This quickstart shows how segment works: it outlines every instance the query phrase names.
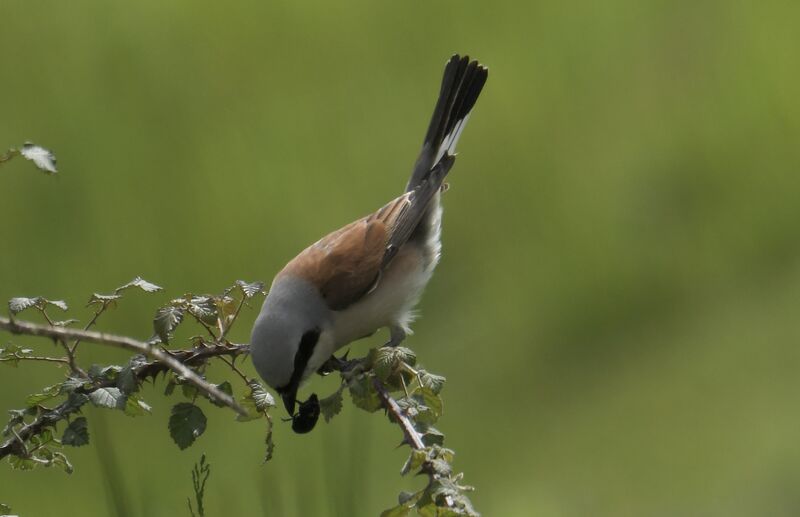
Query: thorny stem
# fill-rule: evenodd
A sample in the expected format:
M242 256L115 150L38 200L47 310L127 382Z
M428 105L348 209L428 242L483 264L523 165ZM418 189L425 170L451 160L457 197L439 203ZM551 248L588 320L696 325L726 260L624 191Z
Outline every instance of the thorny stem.
M101 314L107 309L109 301L104 301L102 305L95 313L90 321L85 325L83 330L88 330L94 325ZM77 348L81 341L81 337L77 337L74 342L71 348L70 353L74 355Z
M70 339L80 338L85 341L115 346L143 354L159 361L204 392L215 399L219 400L239 413L245 415L246 411L231 397L203 379L179 360L175 358L175 353L167 353L147 343L128 337L91 331L66 328L62 327L49 327L32 323L0 317L0 328L15 334L20 334L49 337L63 342ZM75 362L73 357L71 364Z
M421 450L425 449L425 445L420 435L414 427L413 423L411 422L380 380L376 377L372 378L373 385L382 401L385 409L392 415L402 430L406 441L414 450Z
M70 368L74 373L82 377L87 378L87 373L78 366L75 360L74 351L69 346L66 339L62 337L54 337L52 338L60 344L64 349L67 355L67 361ZM41 308L40 311L43 316L50 326L52 328L57 328L54 324L53 320L50 318L45 309Z
M234 371L244 382L247 386L251 380L235 365L234 359L229 360L223 356L219 356L218 359L219 359L230 367L232 371Z

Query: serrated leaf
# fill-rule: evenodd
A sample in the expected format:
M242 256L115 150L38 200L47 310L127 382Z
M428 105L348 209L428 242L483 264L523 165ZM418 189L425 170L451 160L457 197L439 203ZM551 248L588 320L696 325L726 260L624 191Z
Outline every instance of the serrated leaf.
M138 379L131 364L129 364L121 369L116 378L116 384L117 386L123 394L130 394L138 390Z
M63 311L67 311L68 309L68 305L62 300L53 300L43 299L43 300L47 305L51 305L56 307L62 310Z
M265 286L264 282L260 281L249 283L242 280L237 280L235 283L241 290L245 297L246 298L251 298L259 294L264 294L265 292L264 288Z
M41 297L28 298L26 297L14 297L16 298L11 298L8 302L9 311L14 315L15 315L29 308L37 305L40 301Z
M61 439L63 445L78 447L88 444L90 438L88 428L88 423L85 417L78 417L71 421L65 429Z
M399 346L393 348L396 358L401 361L411 366L416 365L416 355L414 351L408 348Z
M429 388L424 387L415 391L413 397L423 405L431 409L431 410L438 419L443 413L443 402L441 398Z
M218 315L216 302L213 298L206 296L194 296L196 297L191 297L188 303L188 308L193 315L205 323L212 325L216 324Z
M4 348L0 348L0 363L8 365L13 367L17 367L21 358L29 356L33 353L33 350L28 348L24 348L18 345L11 344Z
M130 394L126 399L124 409L124 413L129 416L140 416L149 415L151 412L151 407L146 403L136 394Z
M361 375L349 384L349 389L353 403L358 407L369 412L374 412L382 407L382 403L380 397L371 382L369 376L365 375Z
M416 449L411 452L402 469L401 470L401 475L405 475L409 472L418 470L423 464L427 460L427 456L424 450L416 450Z
M225 381L215 386L220 390L230 396L234 394L230 382ZM210 396L209 397L209 401L215 405L219 407L225 407L226 405L224 402L217 400Z
M32 470L36 465L35 461L29 458L24 458L19 456L11 455L9 457L9 463L12 469L19 470Z
M387 347L383 347L376 352L373 364L373 369L376 374L382 381L386 381L394 372L397 365L397 357L395 353L395 349Z
M418 372L420 381L424 387L429 388L434 394L438 395L443 388L446 381L445 377L439 375L433 374L424 370L419 370Z
M138 276L130 282L120 287L115 290L115 294L132 287L137 287L148 293L156 292L162 290L161 287L145 280Z
M207 422L206 417L200 408L193 404L184 402L173 405L168 427L172 438L180 449L186 449L205 431Z
M343 398L341 390L338 390L328 397L324 398L319 401L320 405L320 410L326 422L329 422L336 415L340 413L343 407Z
M275 407L275 401L272 395L257 381L251 379L248 383L251 390L251 396L254 400L256 409L260 412L265 412L271 407Z
M421 422L414 426L421 435L423 443L427 446L438 445L442 445L444 441L444 435L441 431L427 424Z
M89 394L89 398L95 406L113 409L124 409L126 398L119 388L115 387L101 387Z
M177 306L169 305L159 309L156 314L153 321L153 327L156 334L164 343L168 343L172 333L183 320L184 314L184 309Z
M87 306L94 304L104 304L113 302L122 298L122 295L118 294L105 295L97 293L93 293L87 303Z
M85 394L76 392L71 392L67 399L67 403L64 410L66 412L72 412L76 411L86 403L89 401L89 397Z
M62 392L63 387L62 383L57 385L54 385L44 388L42 392L40 393L29 395L26 399L26 405L30 407L38 405L42 402L58 397Z
M172 395L177 384L173 379L170 379L166 386L165 385L164 396L168 396Z
M20 150L20 154L27 159L32 162L41 170L48 173L53 174L57 173L56 162L56 157L52 152L38 145L28 142L26 142Z

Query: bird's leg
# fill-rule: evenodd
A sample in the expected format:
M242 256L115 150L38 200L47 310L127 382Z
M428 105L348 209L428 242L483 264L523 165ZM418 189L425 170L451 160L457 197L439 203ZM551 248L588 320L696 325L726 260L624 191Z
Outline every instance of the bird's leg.
M396 347L406 338L406 334L405 330L401 327L393 324L390 328L390 340L383 345L387 347Z

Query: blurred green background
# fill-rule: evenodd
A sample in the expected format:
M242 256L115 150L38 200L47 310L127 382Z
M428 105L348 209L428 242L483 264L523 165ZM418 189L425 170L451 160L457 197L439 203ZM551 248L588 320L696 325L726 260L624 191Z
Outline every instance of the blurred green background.
M380 206L403 190L435 101L443 63L453 52L470 53L490 67L490 79L462 139L446 202L443 261L427 291L410 345L429 369L448 376L442 428L468 483L478 487L472 500L486 516L775 516L800 514L800 323L800 145L799 3L791 1L423 2L338 2L42 1L2 0L0 146L9 147L29 139L56 151L61 174L50 179L20 159L0 167L0 299L38 295L65 299L85 322L83 304L92 291L106 292L138 275L167 288L157 295L131 294L99 328L146 338L155 306L185 292L218 292L238 278L268 280L295 253L325 233ZM152 516L187 515L191 465L206 451L213 468L205 501L209 515L376 515L395 501L398 490L421 486L423 480L398 476L407 451L394 448L401 436L383 417L358 411L348 403L340 416L303 437L278 424L275 459L262 467L263 425L234 423L229 412L209 407L210 429L186 452L172 444L166 429L170 403L158 387L144 389L154 415L135 419L87 408L94 445L70 451L77 470L71 477L53 469L19 473L0 465L0 499L24 517L62 514ZM20 407L25 396L59 378L52 366L36 364L0 370L0 410ZM87 360L123 362L125 355L84 344ZM245 342L257 311L246 311L234 339ZM314 379L314 391L332 390L336 380ZM386 337L382 334L353 348L359 354ZM49 350L48 341L14 340Z

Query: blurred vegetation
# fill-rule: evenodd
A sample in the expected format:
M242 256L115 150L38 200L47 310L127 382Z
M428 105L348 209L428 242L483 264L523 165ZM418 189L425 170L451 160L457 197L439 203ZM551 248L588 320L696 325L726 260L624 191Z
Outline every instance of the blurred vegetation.
M595 516L656 515L797 515L800 511L799 379L800 223L800 109L796 2L524 2L286 3L245 1L202 5L192 2L29 2L5 0L3 11L0 144L3 149L29 139L57 151L59 176L32 175L23 159L0 168L0 215L5 222L0 250L0 297L45 296L81 306L88 290L119 285L137 274L167 287L161 303L188 291L217 292L237 278L268 280L288 259L322 234L380 206L403 188L423 136L445 58L455 52L469 53L489 66L491 77L465 132L445 203L444 258L420 306L421 316L408 343L432 370L448 375L442 428L476 491L471 498L484 515ZM168 406L154 404L153 415L129 425L123 415L89 415L90 432L108 454L87 446L73 452L74 475L48 470L19 473L0 467L0 500L21 515L53 515L68 507L87 515L186 515L187 475L202 450L215 468L203 499L207 515L376 515L404 482L411 491L422 481L398 477L407 452L384 447L400 437L396 429L347 405L340 416L306 436L294 436L288 424L276 426L275 460L262 467L263 427L229 424L230 415L209 414L209 428L190 451L178 451L167 434ZM0 371L0 409L11 408L53 377L50 365ZM102 323L101 328L148 338L153 300L132 299ZM235 341L245 341L255 310L245 312ZM119 359L118 353L87 345L99 362ZM314 379L314 390L335 390L335 379Z

